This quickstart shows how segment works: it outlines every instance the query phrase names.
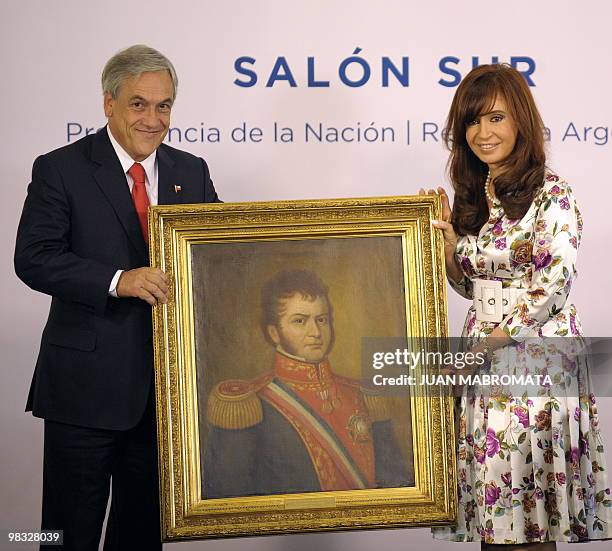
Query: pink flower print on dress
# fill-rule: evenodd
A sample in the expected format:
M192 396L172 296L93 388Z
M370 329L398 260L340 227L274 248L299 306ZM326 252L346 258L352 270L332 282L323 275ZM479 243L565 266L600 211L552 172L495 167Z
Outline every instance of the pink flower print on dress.
M503 226L502 219L501 219L496 222L491 231L492 231L493 235L494 235L498 236L503 234L504 232Z
M518 422L525 428L529 428L529 413L526 407L520 406L515 406L514 410L514 414L518 417Z
M533 260L535 269L537 270L541 270L545 268L551 264L552 260L552 256L548 250L542 249L536 254Z
M485 505L492 505L496 504L496 503L499 498L501 494L501 488L497 486L494 481L486 484L485 489Z
M570 315L570 329L572 334L575 335L579 335L579 332L576 325L576 316L571 314Z
M474 269L470 260L468 257L464 256L463 258L462 256L460 263L463 271L466 275L470 276L474 274Z
M499 452L501 448L500 443L495 432L492 428L487 428L486 444L486 448L488 457L493 457Z
M495 248L499 250L503 250L507 248L506 239L505 237L495 241Z

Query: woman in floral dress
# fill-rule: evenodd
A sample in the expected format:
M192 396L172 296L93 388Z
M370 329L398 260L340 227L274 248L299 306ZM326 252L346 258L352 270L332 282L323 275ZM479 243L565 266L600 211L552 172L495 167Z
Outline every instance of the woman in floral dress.
M453 210L443 189L437 188L443 203L443 219L432 223L443 232L448 278L455 291L473 301L464 326L467 347L488 357L491 373L515 375L549 375L553 383L522 392L516 387L488 387L475 385L465 388L457 404L458 516L455 527L434 529L434 537L456 541L480 541L484 550L492 544L505 544L505 549L555 550L555 541L572 542L612 538L612 499L608 485L595 400L590 388L585 357L573 354L581 340L581 325L574 305L568 300L582 228L581 216L568 183L545 167L543 124L524 77L507 65L485 65L472 70L458 87L448 118L449 171L455 194Z

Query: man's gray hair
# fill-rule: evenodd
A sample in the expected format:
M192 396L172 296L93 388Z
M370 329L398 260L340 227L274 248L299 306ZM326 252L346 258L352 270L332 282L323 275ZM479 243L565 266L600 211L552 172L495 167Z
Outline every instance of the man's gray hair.
M109 92L113 98L116 98L121 85L126 78L136 77L145 72L154 72L167 70L170 74L173 85L173 93L172 100L175 100L178 84L178 79L173 65L165 56L158 51L146 45L135 45L120 51L108 60L103 70L101 80L103 93Z

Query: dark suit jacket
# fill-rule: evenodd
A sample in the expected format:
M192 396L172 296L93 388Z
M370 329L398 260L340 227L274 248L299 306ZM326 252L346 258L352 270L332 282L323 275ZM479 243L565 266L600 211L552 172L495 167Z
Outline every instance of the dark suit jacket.
M123 170L108 137L106 128L96 134L37 158L33 166L32 177L18 230L15 255L15 268L18 276L31 288L52 296L50 313L44 330L27 406L35 416L55 421L96 428L124 430L135 426L143 414L153 381L153 361L151 307L140 299L113 298L108 295L110 282L117 269L127 270L149 265L148 250L142 234ZM163 144L158 148L158 204L216 202L218 198L204 160ZM175 192L175 185L181 186L181 192Z

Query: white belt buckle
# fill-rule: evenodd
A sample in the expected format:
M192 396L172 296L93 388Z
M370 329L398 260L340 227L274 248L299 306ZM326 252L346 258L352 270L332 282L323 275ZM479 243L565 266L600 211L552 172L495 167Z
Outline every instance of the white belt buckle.
M476 318L481 321L494 322L501 322L503 318L503 304L502 281L475 279L473 282L474 298L474 305L476 312Z
M503 314L505 317L513 309L517 302L519 295L519 289L513 288L507 288L502 290Z

